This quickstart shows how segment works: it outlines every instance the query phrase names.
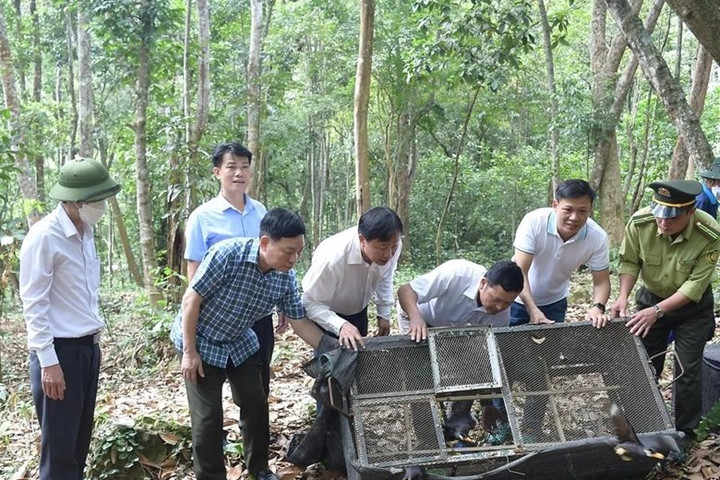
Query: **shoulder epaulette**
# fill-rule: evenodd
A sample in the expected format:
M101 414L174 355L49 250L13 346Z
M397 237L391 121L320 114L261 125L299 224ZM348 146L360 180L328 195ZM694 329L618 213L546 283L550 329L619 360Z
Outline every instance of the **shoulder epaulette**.
M700 221L696 221L696 227L703 233L713 241L717 241L720 237L720 232L714 228Z
M633 216L631 220L634 225L640 225L655 221L655 217L652 213L648 212L648 213Z

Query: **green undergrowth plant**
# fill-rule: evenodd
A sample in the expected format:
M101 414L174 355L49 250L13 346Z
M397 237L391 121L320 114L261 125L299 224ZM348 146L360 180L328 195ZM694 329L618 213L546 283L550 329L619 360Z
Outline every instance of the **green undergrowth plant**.
M700 442L708 438L711 432L717 432L720 426L720 401L716 401L715 403L708 413L704 416L695 432L697 441Z
M186 463L190 461L191 455L190 447L191 435L189 427L165 420L151 417L143 417L131 425L114 422L106 416L101 416L96 419L96 424L89 460L87 476L98 480L109 479L154 479L165 478L168 472L174 470L179 463Z

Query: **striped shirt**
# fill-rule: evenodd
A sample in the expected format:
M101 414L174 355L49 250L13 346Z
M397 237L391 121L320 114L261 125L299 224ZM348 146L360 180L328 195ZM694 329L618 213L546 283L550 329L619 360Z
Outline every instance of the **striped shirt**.
M259 349L257 336L251 329L254 322L276 306L291 319L301 319L305 316L294 271L284 272L270 270L264 274L260 270L258 261L259 249L259 239L236 238L219 242L208 251L190 285L202 299L196 333L197 337L197 349L204 362L224 369L230 358L234 365L239 365ZM182 350L182 310L176 317L170 336L176 348Z

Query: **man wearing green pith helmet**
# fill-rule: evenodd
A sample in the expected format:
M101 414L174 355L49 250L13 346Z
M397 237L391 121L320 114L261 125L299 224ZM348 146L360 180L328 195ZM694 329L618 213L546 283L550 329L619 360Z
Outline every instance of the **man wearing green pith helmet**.
M98 223L106 208L106 199L120 191L120 185L112 179L102 164L86 158L67 162L60 170L58 180L48 196L61 202L54 210L31 228L22 244L20 255L20 291L27 328L30 357L30 383L36 411L41 429L40 480L71 480L82 479L92 431L101 357L99 339L104 323L98 309L98 292L100 280L100 263L93 240L93 227Z

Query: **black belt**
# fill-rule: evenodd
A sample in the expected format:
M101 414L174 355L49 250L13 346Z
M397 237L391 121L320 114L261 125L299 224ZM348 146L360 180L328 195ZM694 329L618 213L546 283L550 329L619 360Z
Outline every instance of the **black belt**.
M54 337L54 343L59 345L78 344L84 344L91 345L99 343L100 333L94 333L82 337L62 338Z

